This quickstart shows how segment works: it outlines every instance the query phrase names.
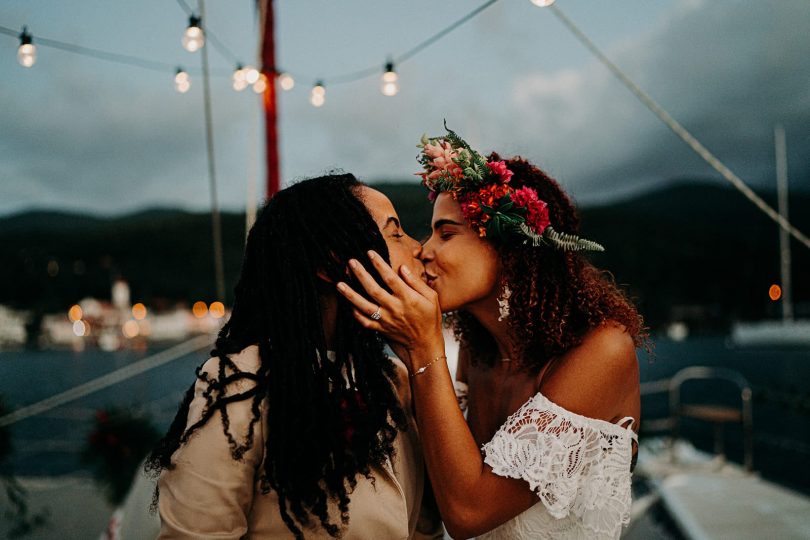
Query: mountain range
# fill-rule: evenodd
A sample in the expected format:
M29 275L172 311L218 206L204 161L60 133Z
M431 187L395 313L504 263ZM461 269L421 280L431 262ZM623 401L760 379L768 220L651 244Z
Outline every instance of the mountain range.
M777 226L735 190L715 183L691 180L678 180L618 202L581 208L583 235L604 244L606 252L589 255L596 265L610 272L639 306L649 325L655 329L676 320L688 322L695 331L724 332L732 321L778 317L779 306L768 298L769 285L780 282ZM109 298L112 280L120 277L129 281L133 299L159 310L179 302L214 301L214 274L211 215L172 209L152 209L117 217L103 217L47 210L28 211L0 218L0 254L0 303L39 313L57 312L85 297ZM418 238L428 235L431 207L421 186L387 183L374 186L390 196L408 233ZM226 282L229 294L239 274L245 234L245 214L224 212L222 218ZM810 251L793 239L793 294L797 315L810 316ZM798 192L791 196L790 219L798 229L810 234L810 193ZM760 193L771 205L775 204L775 193Z

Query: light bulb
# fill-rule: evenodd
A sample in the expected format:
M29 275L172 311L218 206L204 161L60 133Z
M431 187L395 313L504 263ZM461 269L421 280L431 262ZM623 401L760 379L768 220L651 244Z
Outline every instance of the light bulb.
M32 36L27 31L27 27L24 27L20 36L20 44L17 55L20 65L27 68L32 67L36 61L36 47L32 42Z
M252 85L259 80L260 76L260 72L255 68L251 66L246 66L244 69L245 75L245 79L247 83Z
M203 47L205 42L204 33L200 25L202 20L198 17L193 15L189 19L189 24L184 33L182 40L183 47L190 52L194 52Z
M386 96L393 96L397 94L399 90L398 76L394 69L392 62L388 62L385 67L385 71L382 76L381 92Z
M326 92L325 87L321 81L318 81L313 87L311 92L311 96L310 100L312 105L316 107L320 107L324 105L325 101L325 94Z
M253 91L258 94L261 94L265 92L267 88L267 75L261 74L259 78L253 85Z
M289 73L283 72L278 75L279 84L283 90L288 91L294 88L295 82L293 77Z
M189 90L191 85L188 73L183 70L182 68L178 68L174 79L176 91L180 93L185 93Z
M532 4L533 4L539 7L546 7L551 6L554 2L556 0L530 0Z
M241 64L237 64L237 65L232 77L233 85L234 90L241 91L245 89L248 85L246 78L246 72Z

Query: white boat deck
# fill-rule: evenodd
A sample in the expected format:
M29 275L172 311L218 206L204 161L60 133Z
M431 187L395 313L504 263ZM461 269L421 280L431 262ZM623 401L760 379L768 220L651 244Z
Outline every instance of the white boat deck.
M810 539L810 498L763 479L754 473L748 473L741 467L695 449L679 440L672 452L658 441L650 445L642 445L637 473L651 480L667 512L683 535L692 540L756 540L770 538L782 540L799 539Z
M755 475L729 475L721 472L713 473L680 473L668 477L659 484L659 491L663 503L681 531L692 540L736 540L772 538L781 540L810 538L810 498L763 480Z

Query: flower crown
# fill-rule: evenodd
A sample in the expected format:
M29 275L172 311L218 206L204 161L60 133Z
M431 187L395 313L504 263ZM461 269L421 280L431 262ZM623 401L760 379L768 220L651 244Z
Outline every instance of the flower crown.
M423 150L417 159L425 170L417 175L422 177L422 184L430 190L429 199L434 200L439 193L448 192L459 202L463 215L480 236L495 241L517 240L537 246L544 244L565 251L605 251L600 244L571 234L559 233L551 227L547 203L539 199L536 191L530 187L514 188L509 184L513 173L507 166L505 161L489 161L473 149L453 131L448 128L445 121L446 136L430 138L424 135L418 147Z

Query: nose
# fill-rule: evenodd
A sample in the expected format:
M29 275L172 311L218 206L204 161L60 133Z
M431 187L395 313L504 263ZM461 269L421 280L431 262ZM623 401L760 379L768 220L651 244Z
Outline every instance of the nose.
M412 244L412 254L415 259L420 259L422 251L422 244L414 238L410 237L409 238Z
M421 259L423 263L426 263L433 260L434 256L433 240L434 236L432 234L421 244Z

